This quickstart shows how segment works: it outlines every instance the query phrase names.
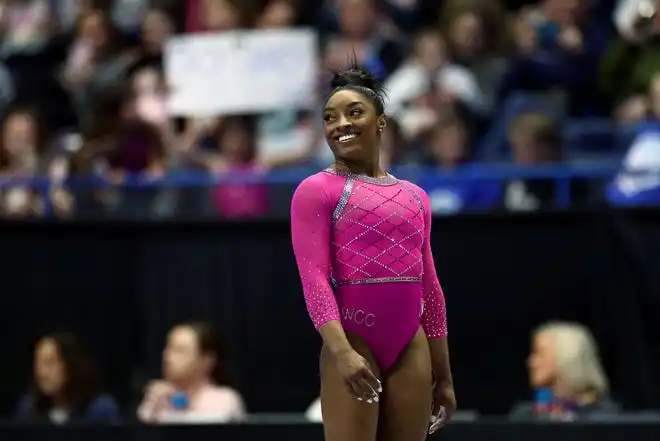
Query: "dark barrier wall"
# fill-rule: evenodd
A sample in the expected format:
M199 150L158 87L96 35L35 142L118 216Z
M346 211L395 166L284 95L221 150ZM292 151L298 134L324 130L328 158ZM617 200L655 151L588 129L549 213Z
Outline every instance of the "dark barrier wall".
M323 441L322 428L316 425L287 425L274 425L167 427L123 426L83 428L78 427L66 428L12 428L8 427L0 428L0 438L9 441L42 441L46 439L64 439L72 441L155 441L221 440L226 441L268 441L275 440L298 441ZM623 440L646 441L657 441L660 430L660 424L550 424L524 425L500 423L479 423L475 424L455 424L428 438L431 441L558 441L619 441Z
M286 223L231 224L218 221L208 223L0 224L3 258L0 267L0 329L4 338L0 376L3 411L9 412L30 376L30 347L40 333L64 328L83 334L96 349L112 391L126 404L134 403L146 379L158 375L162 346L167 328L184 319L208 319L217 323L230 344L234 371L251 411L301 411L314 399L318 388L317 359L320 341L305 312ZM660 297L660 214L656 212L599 212L595 213L489 217L479 216L435 219L432 238L438 270L448 301L453 367L460 406L487 412L506 412L512 403L527 396L526 358L531 328L551 318L578 320L590 326L597 337L617 399L632 407L650 406L657 395Z

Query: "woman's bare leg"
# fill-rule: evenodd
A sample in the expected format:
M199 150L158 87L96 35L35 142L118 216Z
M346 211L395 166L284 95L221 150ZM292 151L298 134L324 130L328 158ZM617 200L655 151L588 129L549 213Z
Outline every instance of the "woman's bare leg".
M359 401L351 395L345 383L338 373L335 360L323 347L321 354L320 366L321 376L321 399L325 438L325 441L376 441L378 426L379 404L375 403L371 404ZM362 339L353 334L347 333L348 339L354 349L368 361L375 375L380 379L380 369L366 344Z
M432 371L430 354L426 337L421 327L416 335L404 350L396 364L387 372L383 381L383 389L379 419L379 424L377 441L424 441L427 435L432 406Z

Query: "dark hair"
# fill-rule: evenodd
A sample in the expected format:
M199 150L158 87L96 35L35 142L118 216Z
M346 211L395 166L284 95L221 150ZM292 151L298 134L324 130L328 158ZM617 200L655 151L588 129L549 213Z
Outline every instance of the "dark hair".
M118 54L123 48L124 44L121 33L109 16L109 12L105 9L97 7L89 10L84 11L76 18L76 33L80 32L80 29L87 19L91 17L98 16L101 18L102 24L106 33L107 40L105 44L95 56L98 60L107 59Z
M72 412L80 411L86 408L91 401L102 392L102 383L101 376L97 367L83 343L73 334L63 332L45 335L38 341L37 346L48 340L53 341L56 345L59 356L63 363L65 371L65 380L63 386L62 394L64 401ZM35 378L32 392L34 397L33 406L31 410L33 415L38 416L45 415L53 406L52 398L45 395L39 390Z
M334 73L330 84L332 89L323 103L326 103L333 95L342 90L352 90L360 93L372 101L378 115L384 115L384 99L386 96L385 90L381 82L374 77L369 71L359 66L354 55L347 69L343 71Z
M217 385L222 386L234 386L234 382L229 372L226 362L227 350L226 346L220 337L214 326L206 322L196 321L180 323L177 327L186 327L192 330L196 334L198 349L201 355L211 356L215 358L215 362L211 376Z
M224 147L224 138L230 129L238 125L243 132L248 136L248 147L241 156L240 161L247 162L253 161L256 155L257 151L256 141L257 121L254 115L244 114L240 115L232 115L225 118L218 123L213 131L211 136L216 143L219 141Z

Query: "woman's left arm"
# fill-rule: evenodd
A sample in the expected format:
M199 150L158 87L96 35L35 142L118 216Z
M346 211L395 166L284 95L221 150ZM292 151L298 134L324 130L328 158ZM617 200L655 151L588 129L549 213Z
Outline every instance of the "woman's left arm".
M430 242L432 215L428 195L420 188L416 188L422 203L424 212L424 240L422 252L423 266L423 281L424 287L423 302L423 311L421 319L421 324L428 340L435 379L438 383L452 384L452 379L447 342L447 333L446 306L444 294L437 275Z

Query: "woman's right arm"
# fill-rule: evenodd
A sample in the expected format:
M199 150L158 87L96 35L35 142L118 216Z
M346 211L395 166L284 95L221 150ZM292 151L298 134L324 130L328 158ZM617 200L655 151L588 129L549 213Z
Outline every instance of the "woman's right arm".
M314 325L321 335L328 350L335 355L352 350L340 321L340 312L330 282L330 274L331 262L330 253L332 205L323 185L316 175L304 180L295 191L291 205L291 226L292 242L302 284L307 309Z

